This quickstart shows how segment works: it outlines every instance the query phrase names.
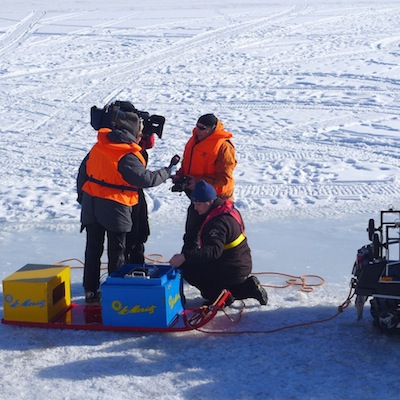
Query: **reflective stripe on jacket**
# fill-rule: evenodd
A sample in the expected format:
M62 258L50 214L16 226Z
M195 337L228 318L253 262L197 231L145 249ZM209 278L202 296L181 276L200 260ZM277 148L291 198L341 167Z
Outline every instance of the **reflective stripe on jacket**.
M215 208L208 214L201 227L199 231L200 247L201 249L202 245L202 234L203 228L211 219L220 215L226 214L231 216L237 221L240 226L241 230L241 234L233 241L224 245L224 250L232 249L232 248L236 247L242 243L246 238L244 230L244 224L241 216L238 210L234 206L233 201L227 200L221 205Z
M118 169L118 163L123 156L132 153L146 166L145 160L140 152L141 147L135 143L128 144L111 142L106 136L112 130L103 128L98 131L98 141L91 150L86 165L87 174L89 177L81 189L93 197L96 197L111 200L127 206L132 206L138 204L138 194L135 186L131 185L123 179Z

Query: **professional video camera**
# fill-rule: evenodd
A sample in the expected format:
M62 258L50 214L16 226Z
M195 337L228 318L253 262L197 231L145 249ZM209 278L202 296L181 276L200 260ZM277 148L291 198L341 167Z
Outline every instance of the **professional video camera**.
M181 192L185 191L189 183L189 179L187 176L183 176L183 177L176 181L175 182L171 189L172 192Z
M148 137L155 133L161 140L164 125L165 123L165 117L158 115L151 115L147 112L137 110L129 101L116 101L109 104L100 109L96 106L91 107L91 119L90 124L95 130L99 130L101 128L106 128L113 129L115 126L115 122L119 112L135 112L143 122L144 127L142 133L143 137Z

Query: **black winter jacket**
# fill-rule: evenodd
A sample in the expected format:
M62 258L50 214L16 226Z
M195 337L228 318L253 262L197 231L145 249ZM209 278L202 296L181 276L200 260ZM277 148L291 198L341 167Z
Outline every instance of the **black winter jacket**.
M217 280L225 282L226 285L235 285L241 283L252 272L252 263L251 252L247 242L247 238L237 246L228 250L224 250L225 245L232 242L238 238L242 232L239 223L231 216L227 214L221 214L210 219L203 227L201 234L202 247L183 248L183 253L188 264L197 264L199 268L206 270L211 274L210 279L214 276ZM218 198L209 211L210 212L216 207L223 204L225 202Z

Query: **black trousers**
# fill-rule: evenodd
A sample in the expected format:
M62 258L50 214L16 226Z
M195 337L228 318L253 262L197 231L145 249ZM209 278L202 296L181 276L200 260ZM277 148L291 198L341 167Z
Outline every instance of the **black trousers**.
M202 297L205 299L213 301L215 300L224 288L224 285L220 282L215 281L213 278L206 274L201 269L201 267L191 265L190 267L186 264L183 265L182 275L185 280L191 285L197 288L200 292Z
M215 267L211 266L209 267L205 264L194 264L184 263L182 266L182 276L189 284L197 288L200 292L202 297L207 300L214 301L224 289L230 290L236 299L248 298L248 289L246 283L247 275L237 275L234 279L231 275L230 277L218 276L215 272Z
M138 189L138 204L132 208L132 219L133 225L131 231L126 234L126 244L125 255L126 263L133 264L144 264L145 260L144 251L145 253L145 244L150 234L150 230L149 226L147 204L143 190L144 189Z
M127 241L127 245L125 258L125 262L128 264L144 264L145 262L145 255L144 257L145 248L144 243L135 241L137 239L135 238L129 238L129 232L128 234Z
M125 257L126 233L122 232L112 232L108 231L101 225L97 223L86 225L86 240L85 259L83 279L83 285L86 291L97 291L100 284L100 279L101 259L104 249L104 243L105 235L107 234L108 275L116 271L125 261Z

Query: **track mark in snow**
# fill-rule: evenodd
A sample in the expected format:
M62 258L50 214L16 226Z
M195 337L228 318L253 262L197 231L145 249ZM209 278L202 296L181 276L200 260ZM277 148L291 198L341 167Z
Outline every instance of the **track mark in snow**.
M0 55L20 45L21 42L29 35L31 31L36 29L37 22L45 15L45 11L41 12L32 11L29 15L7 30L0 38Z

